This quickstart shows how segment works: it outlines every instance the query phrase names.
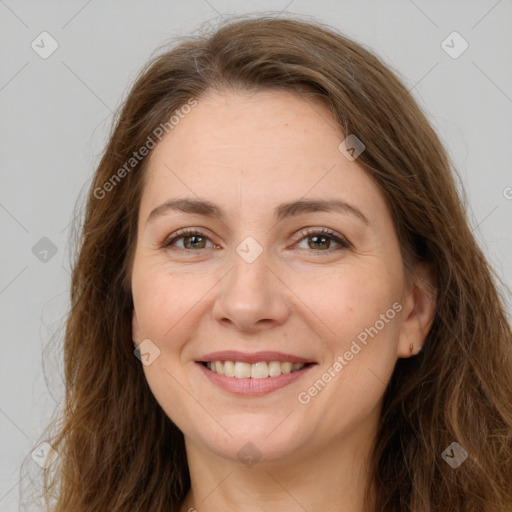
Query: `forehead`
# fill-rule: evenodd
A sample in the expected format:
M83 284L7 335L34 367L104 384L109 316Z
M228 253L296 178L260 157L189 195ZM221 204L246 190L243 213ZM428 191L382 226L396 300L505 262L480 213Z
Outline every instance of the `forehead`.
M255 93L215 93L202 98L157 145L150 155L141 209L146 210L157 203L180 195L218 198L218 202L244 201L248 207L297 199L304 196L317 198L338 193L345 199L367 203L370 196L375 207L385 208L384 200L377 187L357 161L349 161L338 149L345 137L333 115L320 100L302 97L289 91L267 91Z
M185 151L180 151L174 157L186 156L188 160L195 157L201 158L205 152L216 152L224 161L233 155L238 161L242 156L239 151L247 152L247 160L255 154L263 155L281 148L289 153L294 152L299 156L307 152L311 157L325 151L327 146L337 145L343 135L334 118L319 99L305 98L289 91L266 91L255 93L212 93L200 99L198 103L162 141L151 157L158 158L167 145L174 150L178 148L195 149L194 153L185 155Z

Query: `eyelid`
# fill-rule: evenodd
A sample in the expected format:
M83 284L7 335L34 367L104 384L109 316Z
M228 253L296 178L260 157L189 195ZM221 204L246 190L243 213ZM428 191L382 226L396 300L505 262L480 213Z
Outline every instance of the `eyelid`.
M300 242L305 238L309 236L317 234L324 235L328 236L341 246L345 248L349 248L353 246L348 240L348 239L339 233L329 228L321 227L307 227L302 229L291 238L296 242ZM329 252L334 249L330 249L325 251L316 251L319 252Z
M335 231L329 228L321 227L313 227L312 226L303 228L291 237L294 244L300 242L309 236L316 235L325 235L330 238L342 248L348 249L352 247L352 245L346 237ZM185 227L174 232L165 238L161 245L161 247L166 249L172 246L171 244L184 237L191 236L199 236L205 238L215 245L210 236L204 232L204 228ZM308 252L328 253L339 250L341 248L331 248L326 250L310 251Z
M187 228L181 228L178 230L165 237L161 244L162 248L167 248L171 246L171 244L184 237L191 236L200 236L208 239L211 243L215 245L211 240L211 237L206 233L204 228L185 227Z

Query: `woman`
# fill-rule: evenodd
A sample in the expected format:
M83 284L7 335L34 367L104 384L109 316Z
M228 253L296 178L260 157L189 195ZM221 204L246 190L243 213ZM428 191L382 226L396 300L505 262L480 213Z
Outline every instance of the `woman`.
M327 27L295 20L260 18L231 21L208 36L187 39L146 65L124 104L92 184L72 284L72 306L65 335L66 403L57 434L48 440L59 456L48 470L46 496L55 512L128 511L306 510L367 511L502 511L512 509L512 420L511 333L493 275L468 226L446 152L419 107L398 79L371 53Z

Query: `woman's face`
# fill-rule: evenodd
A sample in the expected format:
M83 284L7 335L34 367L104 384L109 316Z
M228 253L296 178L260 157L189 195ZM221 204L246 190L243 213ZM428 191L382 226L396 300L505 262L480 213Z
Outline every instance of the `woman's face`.
M338 148L345 138L325 106L287 92L267 92L254 94L213 94L202 99L152 151L140 206L137 244L132 275L134 343L142 345L145 376L152 391L164 411L196 447L224 458L263 457L262 461L302 460L337 442L368 443L375 431L381 399L398 357L408 357L410 343L417 349L426 328L414 316L420 308L414 301L415 294L406 282L396 233L382 193L356 160L350 160ZM337 203L332 209L320 208L316 201ZM214 372L202 363L213 360L233 363L214 363ZM294 363L308 363L303 369L299 369Z

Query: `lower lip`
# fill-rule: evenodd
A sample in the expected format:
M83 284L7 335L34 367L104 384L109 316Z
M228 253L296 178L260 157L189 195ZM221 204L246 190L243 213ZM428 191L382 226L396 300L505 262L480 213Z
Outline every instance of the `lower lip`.
M246 396L258 396L263 395L284 387L296 381L308 373L317 364L311 364L300 370L274 377L269 377L260 379L246 378L241 379L233 377L228 377L217 373L210 370L201 363L196 363L205 376L212 382L224 390L234 394Z

